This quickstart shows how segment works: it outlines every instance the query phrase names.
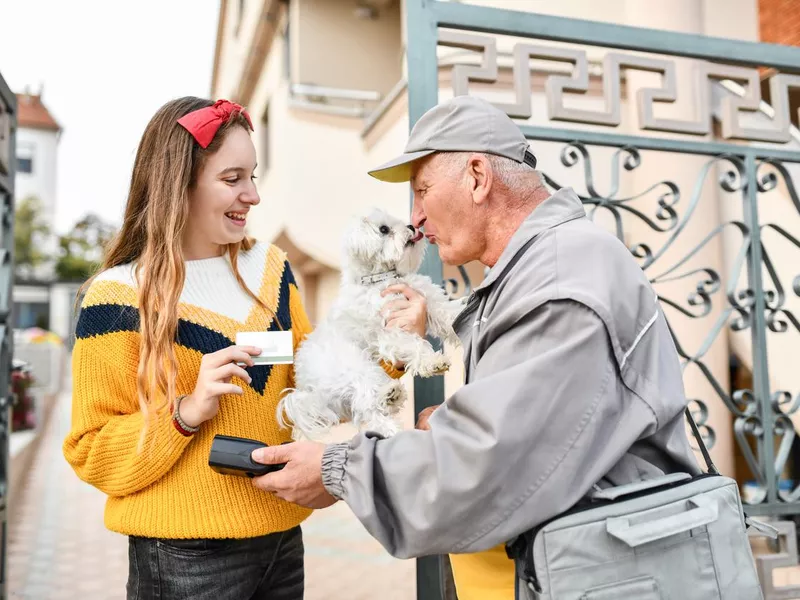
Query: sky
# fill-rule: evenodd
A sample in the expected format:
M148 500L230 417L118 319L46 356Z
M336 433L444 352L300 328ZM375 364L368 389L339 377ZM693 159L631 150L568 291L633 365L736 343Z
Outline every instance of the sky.
M147 122L161 105L173 98L186 95L209 97L220 0L0 0L0 73L14 92L23 92L27 85L34 94L43 86L43 101L63 129L58 153L56 231L64 232L89 211L116 225L120 225L136 149Z

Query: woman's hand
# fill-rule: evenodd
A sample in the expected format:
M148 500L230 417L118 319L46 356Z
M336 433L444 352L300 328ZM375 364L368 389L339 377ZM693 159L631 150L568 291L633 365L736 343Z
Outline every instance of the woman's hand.
M387 328L395 327L415 334L424 338L427 330L427 311L426 298L415 290L404 284L397 284L388 287L380 294L384 297L392 294L402 294L403 298L387 302L381 311L385 319Z
M252 380L243 367L239 367L236 363L243 363L249 367L253 366L252 356L258 356L261 352L261 348L246 346L231 346L202 357L199 373L194 391L182 400L179 409L181 418L189 427L195 427L212 418L219 412L219 396L226 394L242 395L243 391L241 387L230 382L234 375L249 384Z

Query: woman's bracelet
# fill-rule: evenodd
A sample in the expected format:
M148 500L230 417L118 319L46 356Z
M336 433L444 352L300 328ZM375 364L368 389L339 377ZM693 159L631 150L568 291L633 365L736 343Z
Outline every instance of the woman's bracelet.
M186 424L181 417L179 410L181 401L188 395L181 395L176 400L172 420L174 426L181 434L188 437L199 431L199 426L193 427Z

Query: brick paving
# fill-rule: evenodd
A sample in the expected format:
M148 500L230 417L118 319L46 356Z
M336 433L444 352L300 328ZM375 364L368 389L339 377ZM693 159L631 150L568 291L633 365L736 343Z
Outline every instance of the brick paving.
M64 394L59 400L45 430L16 509L15 521L10 523L8 557L10 598L30 600L56 600L63 599L112 600L124 599L127 574L127 539L104 528L103 521L105 495L79 480L63 458L61 445L70 423L70 397Z
M14 600L124 600L127 575L127 539L104 528L103 520L105 495L78 479L64 459L60 448L70 424L70 397L64 394L55 407L21 495L14 522L10 523L8 557L10 597ZM342 502L333 507L314 513L303 525L306 548L306 600L357 600L379 598L386 600L413 600L415 596L415 562L392 559L368 534ZM333 435L338 438L346 436L349 430L343 429Z

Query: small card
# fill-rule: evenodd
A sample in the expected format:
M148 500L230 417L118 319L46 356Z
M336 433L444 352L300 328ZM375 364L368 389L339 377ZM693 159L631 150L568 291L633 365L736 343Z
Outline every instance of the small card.
M293 338L291 330L287 331L257 332L239 332L236 336L236 345L243 346L254 346L262 349L261 355L252 357L255 366L263 365L284 364L293 364Z

